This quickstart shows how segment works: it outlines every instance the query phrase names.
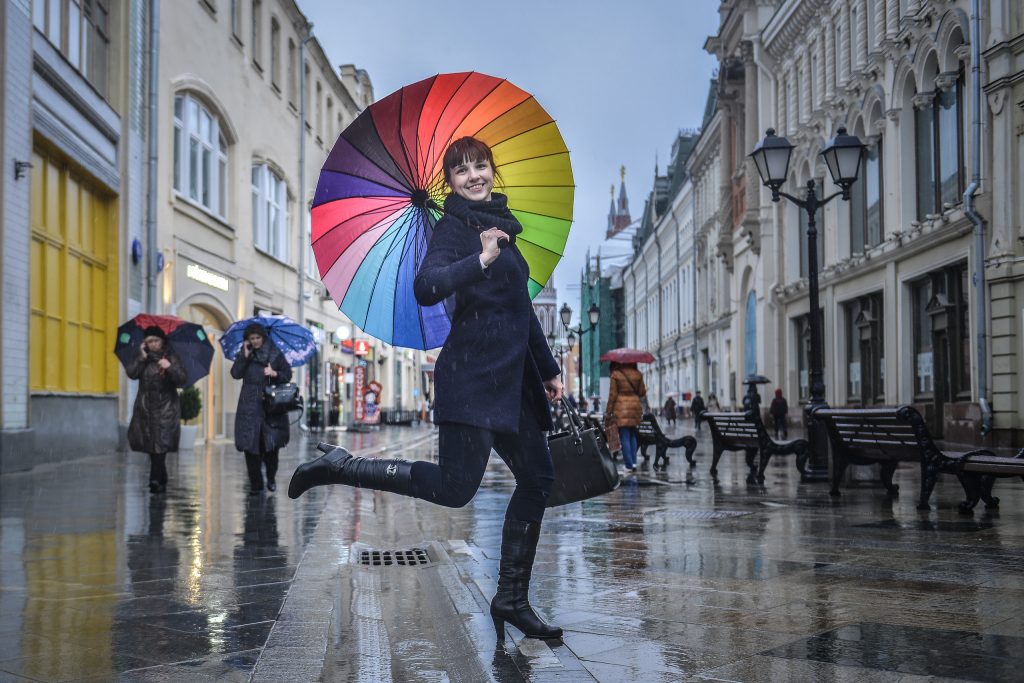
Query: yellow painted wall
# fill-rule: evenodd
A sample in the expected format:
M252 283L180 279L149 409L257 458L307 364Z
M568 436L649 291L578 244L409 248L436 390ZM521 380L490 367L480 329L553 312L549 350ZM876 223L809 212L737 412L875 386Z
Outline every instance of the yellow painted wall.
M119 294L117 270L118 218L116 198L103 191L41 140L37 140L33 150L31 224L31 286L30 381L32 390L87 393L109 393L118 391L117 361L112 352L117 325Z

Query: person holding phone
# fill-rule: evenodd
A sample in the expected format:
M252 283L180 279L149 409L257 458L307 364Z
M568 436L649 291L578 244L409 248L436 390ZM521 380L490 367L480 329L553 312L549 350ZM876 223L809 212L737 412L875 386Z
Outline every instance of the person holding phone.
M237 354L231 369L231 376L242 381L235 421L235 443L237 450L244 452L250 484L250 495L255 495L264 490L263 468L266 468L266 489L275 492L279 449L287 445L290 438L290 426L287 415L266 415L264 400L264 390L268 384L285 384L291 380L292 373L291 368L281 352L268 337L266 329L256 322L246 326L241 352Z
M159 327L151 326L144 330L139 355L125 368L128 378L140 380L127 437L133 451L148 453L150 460L149 491L154 494L166 491L168 480L166 465L166 453L178 450L180 436L180 401L178 391L186 382L186 372L180 360L167 345L165 333Z
M435 363L434 422L439 425L438 463L355 457L343 448L320 444L327 454L298 468L288 489L294 499L314 485L342 484L393 492L451 507L465 506L477 492L493 448L514 473L516 484L504 520L497 592L489 608L499 641L504 638L504 622L510 622L530 638L560 638L563 630L545 623L529 604L528 590L547 498L555 481L552 461L544 432L553 429L549 402L562 398L560 372L532 306L528 288L529 266L515 244L522 227L509 209L506 196L492 191L497 176L491 148L475 138L465 137L450 144L443 158L444 177L451 190L444 203L444 216L437 222L413 285L419 306L433 307L448 299L452 328Z

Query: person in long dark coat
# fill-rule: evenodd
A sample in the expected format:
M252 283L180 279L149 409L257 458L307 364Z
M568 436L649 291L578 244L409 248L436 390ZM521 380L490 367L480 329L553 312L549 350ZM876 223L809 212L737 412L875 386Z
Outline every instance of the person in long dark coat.
M144 330L144 339L140 347L140 353L125 367L128 378L140 380L128 433L128 441L132 450L150 454L149 489L151 493L160 493L166 490L168 479L166 464L166 454L171 451L177 451L180 437L180 401L177 389L185 384L186 372L180 360L167 345L165 333L155 325Z
M264 403L264 389L271 384L285 384L291 380L292 370L283 354L268 337L266 329L261 325L254 323L245 328L243 347L236 357L231 369L231 377L242 380L235 421L235 445L237 450L244 452L250 484L250 494L255 495L264 490L264 484L262 468L266 468L267 490L275 491L279 449L287 445L290 438L290 427L288 414L266 415Z
M562 396L560 372L532 306L528 290L529 266L514 242L522 228L508 208L506 196L492 192L495 166L490 148L474 138L460 138L447 149L442 163L446 180L452 191L445 200L445 216L437 222L413 285L420 306L434 306L448 299L452 313L452 329L435 363L434 421L439 424L438 463L355 457L343 449L320 444L326 455L297 469L288 490L293 499L317 484L344 484L399 493L451 507L462 507L472 499L480 484L492 447L515 474L516 487L507 509L503 528L498 588L490 609L499 641L504 638L504 622L510 622L530 638L560 638L563 630L546 624L530 607L528 589L546 501L553 485L554 471L544 431L554 429L548 404Z

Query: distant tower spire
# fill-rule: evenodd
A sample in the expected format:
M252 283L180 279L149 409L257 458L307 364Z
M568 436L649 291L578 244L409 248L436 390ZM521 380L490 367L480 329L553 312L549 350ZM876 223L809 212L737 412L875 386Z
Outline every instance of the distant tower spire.
M613 184L610 189L611 199L611 204L609 209L606 239L610 238L618 233L630 224L631 220L625 183L625 165L620 166L620 181L619 196L617 202L615 195L615 188Z

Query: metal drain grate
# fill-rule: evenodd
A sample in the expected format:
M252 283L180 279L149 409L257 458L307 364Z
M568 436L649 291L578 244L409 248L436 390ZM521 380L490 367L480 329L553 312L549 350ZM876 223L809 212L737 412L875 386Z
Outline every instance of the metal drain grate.
M425 548L414 548L406 550L361 550L358 559L358 565L371 567L384 566L422 566L431 564L431 560Z
M679 519L721 519L745 516L753 514L752 512L742 511L716 510L687 510L672 510L659 512L652 514L652 516L665 517Z

